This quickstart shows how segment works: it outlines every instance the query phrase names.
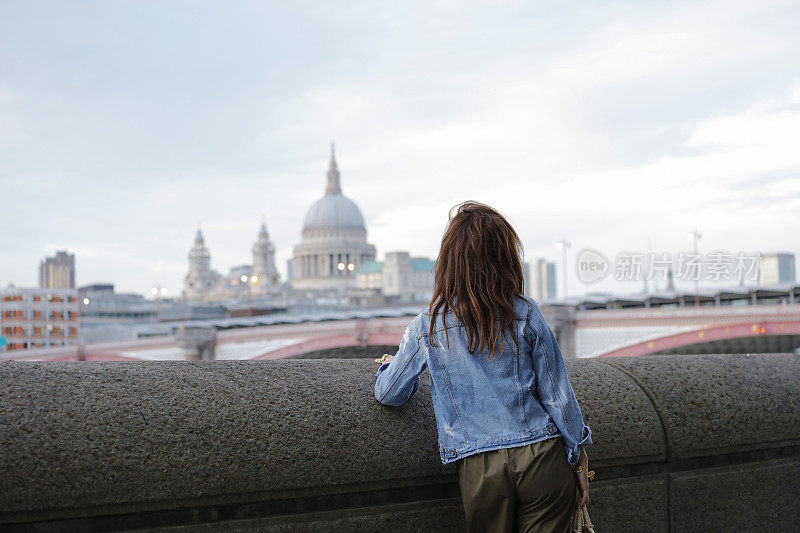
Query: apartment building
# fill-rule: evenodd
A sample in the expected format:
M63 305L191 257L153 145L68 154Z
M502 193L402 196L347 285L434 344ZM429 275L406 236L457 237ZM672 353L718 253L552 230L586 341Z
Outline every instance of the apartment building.
M33 348L70 345L78 343L79 325L79 303L76 289L24 288L10 287L0 290L0 336L5 342L0 342L0 347L5 350L17 350Z

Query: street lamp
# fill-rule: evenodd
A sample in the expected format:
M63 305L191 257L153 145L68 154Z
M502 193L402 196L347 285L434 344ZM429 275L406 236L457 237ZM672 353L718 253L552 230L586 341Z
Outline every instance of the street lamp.
M259 284L260 278L255 274L249 275L244 274L240 276L240 281L246 285L247 294L248 300L248 316L253 317L252 302L252 291L251 286Z
M160 286L155 286L151 288L151 294L156 297L157 303L157 321L160 322L162 321L162 296L165 296L167 293L167 288Z
M696 259L698 252L698 241L702 236L699 231L695 229L687 234L687 240L693 241L693 250ZM695 306L699 306L699 274L698 272L695 278Z
M83 325L84 307L86 307L90 304L90 300L87 296L82 299L82 305L78 305L78 329L79 333L78 337L77 358L78 361L83 361L86 359L85 354L85 339L82 333L83 329Z
M337 264L337 268L340 272L344 272L346 278L345 283L345 313L347 313L349 309L349 280L350 272L354 271L355 267L354 263L348 263L340 262Z
M564 300L566 300L567 296L567 277L568 273L567 268L567 250L571 247L571 243L565 239L562 239L555 244L555 247L560 250L562 250L562 269Z

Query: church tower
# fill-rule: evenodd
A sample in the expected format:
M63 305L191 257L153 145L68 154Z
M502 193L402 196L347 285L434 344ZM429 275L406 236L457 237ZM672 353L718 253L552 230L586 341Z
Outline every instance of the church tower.
M265 222L263 220L255 243L252 248L253 260L253 273L258 276L259 282L256 287L259 292L271 292L278 287L279 277L275 265L275 248L269 237Z
M185 277L183 295L185 300L191 302L202 301L206 300L217 285L221 279L221 275L210 268L210 252L206 245L200 228L198 227L194 240L193 245L188 255L189 263L189 271Z
M210 253L205 244L201 229L198 227L193 244L188 256L190 265L190 272L203 273L210 271Z

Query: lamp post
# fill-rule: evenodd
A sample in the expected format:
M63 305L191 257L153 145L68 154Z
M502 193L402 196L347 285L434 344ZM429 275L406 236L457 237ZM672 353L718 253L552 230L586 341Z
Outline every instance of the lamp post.
M162 296L166 295L167 291L166 287L159 286L155 286L151 288L151 294L156 297L157 305L157 321L160 322L162 321Z
M555 244L556 248L562 250L562 269L564 300L566 300L567 296L567 250L571 247L571 243L563 238Z
M82 318L84 314L83 310L90 304L90 300L88 297L84 297L78 304L78 314L77 318L78 322L77 326L79 333L78 337L77 358L78 361L86 361L85 350L85 339L82 333L83 329L83 322Z
M349 310L349 278L350 272L354 271L355 267L354 263L349 263L338 262L337 268L340 272L344 272L345 276L345 312L347 313Z
M698 242L702 235L695 229L687 234L687 239L693 241L693 252L696 258L698 251ZM695 307L699 306L699 271L695 280Z
M260 279L255 273L251 275L242 275L239 280L246 285L247 294L248 300L248 316L253 317L252 302L252 292L251 287L259 283Z

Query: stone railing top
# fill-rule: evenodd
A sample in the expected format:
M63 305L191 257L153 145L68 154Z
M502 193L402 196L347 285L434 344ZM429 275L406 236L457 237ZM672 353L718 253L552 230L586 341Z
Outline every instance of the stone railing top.
M118 512L248 498L270 499L364 491L453 481L453 469L440 464L429 389L424 383L415 397L401 408L384 407L373 399L375 364L368 360L305 360L180 362L0 363L0 524L23 515L43 519L83 513ZM800 355L768 355L658 356L567 361L570 377L595 442L588 450L592 466L609 470L709 456L800 444Z

